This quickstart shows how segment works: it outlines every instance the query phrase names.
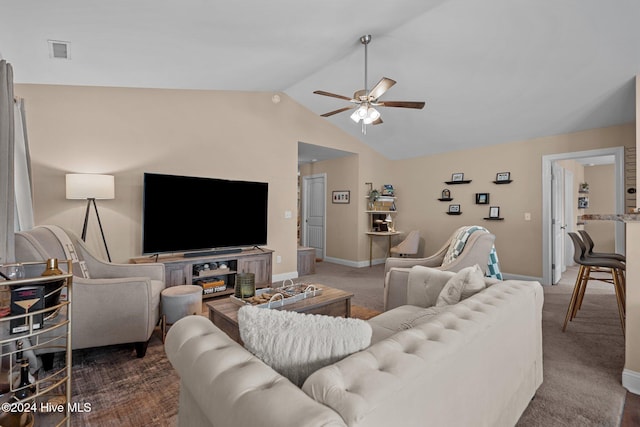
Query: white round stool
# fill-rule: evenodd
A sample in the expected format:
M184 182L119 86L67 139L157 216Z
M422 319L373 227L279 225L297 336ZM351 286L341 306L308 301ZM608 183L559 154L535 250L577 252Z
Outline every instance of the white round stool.
M168 287L161 291L162 323L162 334L163 342L166 335L167 325L171 325L186 316L193 314L200 314L202 310L202 287L195 285L180 285Z

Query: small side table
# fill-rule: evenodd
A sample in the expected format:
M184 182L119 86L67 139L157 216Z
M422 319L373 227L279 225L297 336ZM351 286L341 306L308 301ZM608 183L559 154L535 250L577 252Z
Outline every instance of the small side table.
M166 336L167 325L172 325L182 318L189 315L202 313L202 287L195 285L179 285L169 287L162 290L161 295L162 321L161 319L162 338L163 344Z
M387 257L390 257L390 251L392 244L392 237L403 233L396 231L375 232L371 231L366 233L369 237L369 266L372 267L373 245L373 237L388 236Z

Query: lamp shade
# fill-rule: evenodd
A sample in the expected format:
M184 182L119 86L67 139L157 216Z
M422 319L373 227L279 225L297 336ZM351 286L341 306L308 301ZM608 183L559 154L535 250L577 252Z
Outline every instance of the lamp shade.
M114 199L115 194L114 175L88 174L66 174L66 199Z

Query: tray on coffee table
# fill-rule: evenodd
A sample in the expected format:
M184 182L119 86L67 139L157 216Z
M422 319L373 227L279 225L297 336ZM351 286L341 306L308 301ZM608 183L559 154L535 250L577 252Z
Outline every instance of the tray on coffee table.
M239 298L234 295L230 297L231 301L240 306L247 305L251 305L262 308L277 308L292 304L305 299L314 297L322 294L322 288L317 287L320 285L310 284L293 284L276 288L264 288L256 290L255 296L244 298Z

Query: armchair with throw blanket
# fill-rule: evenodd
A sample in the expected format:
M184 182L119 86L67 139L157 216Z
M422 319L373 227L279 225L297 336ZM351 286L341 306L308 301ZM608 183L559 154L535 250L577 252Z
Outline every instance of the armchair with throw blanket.
M434 254L426 258L387 258L385 265L384 290L384 307L385 311L398 306L406 299L406 291L409 271L414 266L422 266L434 268L441 270L457 272L464 268L475 265L486 266L485 272L487 276L502 280L502 275L499 268L499 264L494 244L495 238L485 227L475 226L462 226L455 231L443 246Z
M55 226L40 226L27 231L17 232L15 236L16 262L52 259L73 259L73 283L71 304L72 316L71 330L72 348L78 349L128 343L135 343L137 357L144 357L148 342L160 318L160 292L165 288L164 267L161 263L137 264L119 264L105 262L92 255L83 241L72 233Z

